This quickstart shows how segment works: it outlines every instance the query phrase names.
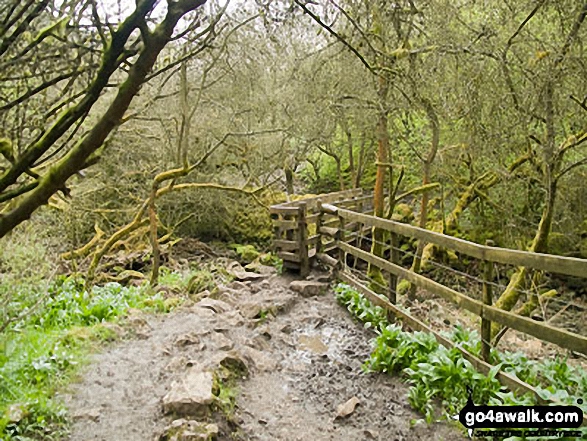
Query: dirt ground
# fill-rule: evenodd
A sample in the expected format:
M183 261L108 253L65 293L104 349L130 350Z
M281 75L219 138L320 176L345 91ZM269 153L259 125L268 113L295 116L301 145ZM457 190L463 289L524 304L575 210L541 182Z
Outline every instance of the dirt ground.
M218 440L383 440L396 441L419 440L457 440L465 438L457 428L444 423L412 425L410 421L422 418L411 409L407 401L407 386L391 376L363 372L361 366L371 350L369 341L375 335L354 322L346 310L337 304L332 293L305 298L288 287L293 278L275 275L264 280L244 283L234 282L220 290L217 300L207 299L164 316L133 314L129 319L135 336L120 342L95 355L78 383L64 397L74 421L69 441L135 441L158 440L163 430L174 418L163 414L162 400L171 386L190 366L211 364L228 353L244 361L250 373L238 381L236 404L229 416L217 412L207 417L219 427ZM337 408L351 399L359 403L347 417L337 417Z

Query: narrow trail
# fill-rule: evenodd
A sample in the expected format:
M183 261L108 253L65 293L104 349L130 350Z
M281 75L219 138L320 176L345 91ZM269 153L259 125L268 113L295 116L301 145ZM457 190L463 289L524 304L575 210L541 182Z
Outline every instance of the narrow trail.
M212 367L227 356L241 361L248 367L248 376L238 380L236 404L230 418L216 412L206 418L218 427L218 440L398 440L463 440L458 430L445 424L410 426L410 420L422 418L410 408L407 399L407 387L396 378L363 372L360 367L370 352L369 341L374 335L354 322L346 310L337 304L332 293L305 297L289 288L292 277L272 276L267 280L246 283L236 282L221 288L217 299L206 299L165 316L135 315L131 317L136 338L123 341L95 355L82 374L82 378L64 398L74 419L70 441L139 441L167 439L160 436L174 418L163 413L162 401L174 382L193 366ZM351 414L345 417L337 417L337 407L356 397L359 403Z

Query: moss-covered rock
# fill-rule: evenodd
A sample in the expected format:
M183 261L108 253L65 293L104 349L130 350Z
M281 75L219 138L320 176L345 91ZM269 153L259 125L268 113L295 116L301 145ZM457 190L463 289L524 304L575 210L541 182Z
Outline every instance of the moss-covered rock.
M412 209L409 205L404 203L400 203L395 206L394 212L392 216L392 220L399 222L408 223L415 219L414 213Z

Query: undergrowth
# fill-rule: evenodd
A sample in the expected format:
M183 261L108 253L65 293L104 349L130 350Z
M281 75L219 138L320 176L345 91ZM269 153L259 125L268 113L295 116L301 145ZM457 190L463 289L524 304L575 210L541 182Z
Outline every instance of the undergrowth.
M69 422L66 410L61 402L55 398L55 393L71 381L91 349L102 342L114 340L120 336L108 322L115 322L128 314L131 308L154 312L167 312L182 301L176 297L167 297L162 291L155 291L146 285L125 287L117 283L110 283L95 287L89 292L84 289L84 281L80 278L59 276L48 284L44 282L28 280L18 283L13 280L0 280L0 297L6 305L1 323L6 324L4 332L0 333L0 440L56 440L66 436ZM180 275L164 270L159 283L186 287L189 275Z
M388 323L385 310L376 306L348 285L340 284L335 289L337 300L367 327L373 328L378 335L374 340L372 353L364 365L366 371L385 372L391 374L401 374L410 385L408 399L413 408L422 413L428 423L436 420L435 403L440 403L445 419L456 415L465 405L471 389L474 403L478 405L537 405L534 395L520 396L504 389L495 377L500 370L514 375L536 388L543 399L553 398L564 404L579 405L587 414L587 404L577 399L587 397L587 373L568 365L566 358L558 357L552 360L531 361L523 353L499 352L493 349L492 356L497 363L487 375L480 374L463 356L457 348L448 349L438 343L432 334L421 332L404 332L400 325ZM477 356L481 354L481 340L477 332L457 326L453 331L445 335L459 346ZM584 438L587 438L587 430L583 429ZM508 438L512 441L521 438Z

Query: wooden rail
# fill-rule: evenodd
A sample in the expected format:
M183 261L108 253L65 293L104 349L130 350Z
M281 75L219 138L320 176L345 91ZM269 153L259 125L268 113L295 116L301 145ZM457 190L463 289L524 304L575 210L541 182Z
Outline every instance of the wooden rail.
M330 205L323 205L323 209L329 209L331 213L342 217L346 220L360 222L367 226L379 228L405 236L418 239L429 243L433 243L441 247L448 248L478 259L498 263L520 266L583 278L587 278L587 259L582 259L529 252L486 246L406 224L363 214Z
M485 293L483 301L479 301L421 275L399 266L398 261L389 261L338 239L335 246L344 253L339 259L345 259L347 253L372 265L392 275L401 277L419 287L437 295L482 318L482 334L486 339L491 321L576 352L587 354L587 337L571 332L500 309L492 305L490 290ZM478 244L409 225L356 212L330 204L322 204L323 212L342 220L342 227L349 222L377 228L451 249L486 262L494 262L526 267L574 276L587 278L587 260L499 248ZM486 271L484 289L488 291L491 273ZM490 351L486 340L483 352L488 361ZM333 235L331 230L321 228L318 233Z
M364 193L362 189L353 189L344 191L316 196L314 197L271 206L270 211L274 232L273 246L276 253L283 261L286 268L298 270L303 277L307 275L319 249L324 253L331 251L337 246L334 241L322 244L322 235L321 230L336 233L339 222L338 217L323 214L321 207L323 203L335 203L340 206L362 213L372 211L372 196Z
M587 260L507 249L498 248L490 241L482 245L410 225L372 216L372 196L364 194L359 188L315 197L301 201L295 201L270 207L276 236L274 245L278 255L284 259L284 265L299 269L302 275L306 275L313 260L317 259L324 264L339 269L338 278L351 285L374 304L381 307L402 320L404 324L412 329L431 333L440 344L448 348L456 347L477 370L486 374L493 367L490 363L490 339L492 322L505 326L573 351L587 354L587 337L512 313L493 306L493 263L506 264L578 277L587 278ZM437 245L480 260L482 271L483 293L481 301L470 297L440 283L400 266L398 253L390 252L390 260L376 256L360 247L373 228L379 228L391 233L391 239L397 241L398 235ZM398 277L441 297L481 318L482 359L463 349L396 305L395 286ZM387 299L375 293L345 269L348 255L380 268L390 276L390 293ZM546 403L532 386L505 372L498 372L497 379L510 389L535 395L540 403Z

